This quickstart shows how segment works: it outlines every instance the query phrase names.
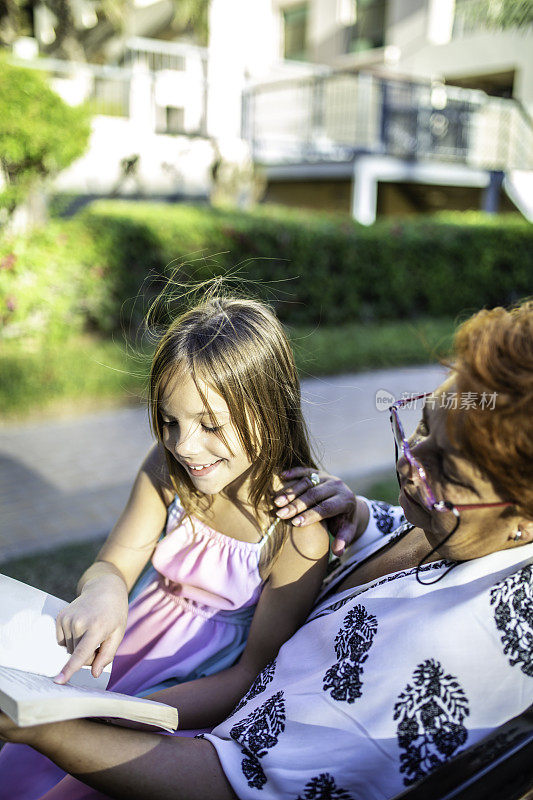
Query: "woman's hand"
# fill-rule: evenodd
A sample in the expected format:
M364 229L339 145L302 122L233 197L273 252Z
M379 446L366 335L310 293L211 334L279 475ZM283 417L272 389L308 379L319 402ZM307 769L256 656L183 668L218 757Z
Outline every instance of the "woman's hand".
M72 675L84 665L92 664L92 675L98 677L106 665L111 662L123 637L126 625L128 610L128 596L126 584L118 574L108 572L91 579L84 584L81 594L70 604L58 614L56 621L56 631L58 644L65 646L71 657L54 682L62 684L68 682Z
M338 478L323 472L319 472L320 481L319 485L314 485L309 476L317 471L310 468L298 467L285 472L281 475L287 482L282 490L275 495L274 502L278 508L277 515L286 520L292 520L292 524L301 527L320 521L327 520L328 530L334 538L332 549L335 555L340 556L347 545L351 544L364 530L368 522L368 509L364 502L357 499L349 487Z

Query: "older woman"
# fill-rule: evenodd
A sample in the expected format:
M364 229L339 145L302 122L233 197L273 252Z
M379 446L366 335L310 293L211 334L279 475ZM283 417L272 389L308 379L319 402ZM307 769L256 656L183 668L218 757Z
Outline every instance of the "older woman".
M161 736L78 720L17 730L6 716L0 716L0 733L7 741L28 743L72 774L46 795L46 799L99 797L83 783L114 797L220 798L385 798L393 796L530 704L533 699L532 611L533 551L533 302L508 312L502 309L477 314L459 329L456 339L456 359L450 379L426 400L417 432L407 441L402 427L406 400L393 404L391 416L397 448L401 508L397 509L355 498L337 481L325 477L319 484L310 471L299 472L285 500L285 515L305 524L309 519L341 514L336 549L353 539L337 569L329 576L316 606L304 625L281 649L276 659L259 675L230 717L202 739ZM206 679L190 683L191 691L201 692ZM172 688L158 695L172 704ZM306 510L316 500L322 506Z

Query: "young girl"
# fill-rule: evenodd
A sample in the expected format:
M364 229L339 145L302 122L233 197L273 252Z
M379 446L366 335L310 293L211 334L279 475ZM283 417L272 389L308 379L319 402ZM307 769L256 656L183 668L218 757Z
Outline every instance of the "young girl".
M156 440L139 471L127 505L96 560L79 581L79 597L57 617L58 640L73 654L56 681L65 683L82 664L91 663L95 676L114 658L109 688L124 693L146 696L158 691L157 698L178 708L180 731L212 728L229 714L259 673L306 618L326 571L329 538L320 523L298 531L274 516L270 495L281 486L280 473L293 467L313 465L300 406L299 386L290 346L276 317L260 302L210 295L171 324L159 343L151 367L149 401L151 424ZM64 775L54 764L23 745L6 745L0 756L0 799L35 800L53 787ZM75 779L69 778L50 797L76 797ZM140 581L128 611L128 595L151 556L153 565ZM165 536L158 542L166 520Z

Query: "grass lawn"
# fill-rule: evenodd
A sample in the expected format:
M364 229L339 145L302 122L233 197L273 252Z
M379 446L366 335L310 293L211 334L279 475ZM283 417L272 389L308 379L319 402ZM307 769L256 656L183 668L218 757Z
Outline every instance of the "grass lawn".
M331 328L291 328L289 333L299 371L302 377L382 368L434 362L450 352L453 335L456 325L454 319L420 319L374 323L351 323Z
M3 341L0 353L0 406L4 421L20 420L36 415L54 416L73 412L78 413L107 406L131 403L145 396L150 353L128 345L120 338L107 340L86 335L37 350L25 349L15 341ZM449 352L454 326L454 319L348 324L331 328L289 328L298 368L302 377L432 362Z
M65 546L31 556L9 560L0 564L0 572L46 591L68 601L72 600L76 595L77 582L82 573L93 561L103 540L99 539L79 544ZM398 486L395 476L386 476L366 488L364 492L365 496L396 504L398 495Z
M24 349L15 342L3 342L0 354L0 406L4 420L18 420L36 415L56 416L74 411L78 413L104 406L127 404L136 400L140 395L144 396L145 382L148 369L148 359L128 349L122 340L105 340L88 336L80 336L56 345L50 345L38 350Z

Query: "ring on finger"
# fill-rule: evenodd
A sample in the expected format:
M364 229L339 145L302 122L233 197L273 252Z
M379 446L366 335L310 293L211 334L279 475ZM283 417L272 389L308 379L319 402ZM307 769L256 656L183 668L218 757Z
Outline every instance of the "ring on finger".
M315 486L319 485L320 481L320 477L319 477L318 473L314 472L308 476L310 481L313 486Z

